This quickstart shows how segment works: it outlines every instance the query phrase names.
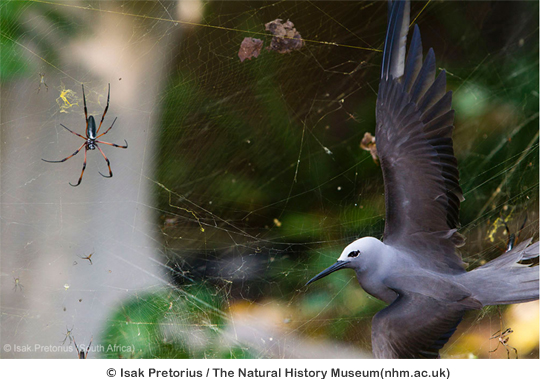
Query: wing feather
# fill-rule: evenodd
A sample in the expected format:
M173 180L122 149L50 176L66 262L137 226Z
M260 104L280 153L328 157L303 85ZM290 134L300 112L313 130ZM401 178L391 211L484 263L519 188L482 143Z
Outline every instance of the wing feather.
M424 112L431 109L435 108L440 109L444 109L444 103L439 107L435 106L438 101L444 96L446 95L446 75L444 70L439 75L423 97L418 104L418 110L422 113L424 118ZM446 111L448 111L450 107L447 108Z
M392 304L375 315L372 325L372 348L376 359L439 358L438 352L455 331L462 317L464 312L456 312L449 314L446 309L441 307L436 300L426 297L420 302L413 303L419 297L403 297L399 296ZM420 323L419 318L426 321ZM422 308L418 306L421 302Z
M446 91L446 74L443 70L436 78L436 64L434 50L430 49L422 63L422 43L419 29L416 25L404 67L399 68L403 61L401 55L406 42L401 28L409 22L408 2L394 1L391 5L389 25L383 60L383 67L377 102L377 125L376 134L377 148L385 184L386 218L384 242L390 245L399 246L417 255L421 264L443 272L464 272L462 261L454 249L463 243L463 238L456 232L459 225L459 207L463 197L459 182L459 172L454 154L452 136L454 113L452 109L452 91ZM401 76L393 76L394 71Z
M398 358L439 358L439 351L454 333L466 310L480 308L481 304L469 297L470 294L453 287L445 288L443 284L441 298L435 298L428 295L410 291L399 291L398 296L394 302L376 314L372 324L372 342L375 358L393 359ZM442 286L442 282L432 281L427 278L417 278L427 280L434 287Z
M410 101L411 101L417 104L419 100L426 92L430 88L433 83L435 76L435 55L433 49L430 48L424 62L412 87L410 93Z
M388 21L389 25L385 43L386 48L383 54L382 77L387 78L390 76L397 77L403 75L404 65L406 50L405 45L408 29L408 24L410 17L410 4L407 2L395 1L389 0L389 6Z
M415 24L413 35L409 49L409 54L407 55L407 59L405 67L404 82L403 80L405 91L410 92L412 86L422 66L423 55L422 54L422 45L419 28Z

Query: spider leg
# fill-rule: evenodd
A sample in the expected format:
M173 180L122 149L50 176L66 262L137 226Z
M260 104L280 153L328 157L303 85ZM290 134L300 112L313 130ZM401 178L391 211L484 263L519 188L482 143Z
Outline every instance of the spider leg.
M73 336L73 341L76 348L78 354L79 354L79 350L74 337Z
M93 339L93 335L91 338L91 340L86 350L86 356L88 356L88 353L90 349Z
M518 359L518 353L516 348L512 346L508 345L505 344L504 347L506 348L507 354L507 359L510 359L510 351L509 347L514 350L514 351L516 355L516 359Z
M83 136L75 132L74 132L65 126L66 125L61 124L60 125L73 134L74 134L86 140L86 137Z
M113 122L111 126L103 133L97 136L96 138L98 138L106 134L111 130L114 125L115 121L116 121L117 117L116 117Z
M126 144L127 145L123 146L107 142L100 141L96 140L95 142L104 144L119 148L123 148L124 149L128 148L128 144L126 140L124 140Z
M108 166L109 172L109 176L107 176L98 171L100 174L101 175L106 178L110 178L113 176L112 171L110 166L110 162L109 160L99 146L96 145L96 146L104 158Z
M516 359L518 359L518 352L516 348L511 346L510 346L514 351L516 355Z
M103 114L102 117L100 124L97 130L96 134L98 133L101 127L104 120L104 118L108 110L110 97L110 84L109 82L108 89L108 93L107 104ZM112 129L112 126L111 127Z
M521 233L525 226L527 221L528 216L526 213L525 218L519 230L517 235L516 240L519 240Z
M72 157L78 154L78 153L86 144L86 142L84 142L73 154L63 159L58 161L54 161L42 159L44 161L50 163L61 163L66 161Z
M86 167L87 155L87 149L85 149L85 156L84 160L81 174L79 179L76 185L73 185L70 181L69 184L74 187L80 185Z
M508 236L507 244L505 252L512 250L515 244L516 237L515 234L511 233L510 232L509 228L506 222L503 221L506 231L509 237Z
M86 133L88 136L88 119L87 110L85 94L84 89L84 85L82 85L83 99L84 104L84 108L86 124Z

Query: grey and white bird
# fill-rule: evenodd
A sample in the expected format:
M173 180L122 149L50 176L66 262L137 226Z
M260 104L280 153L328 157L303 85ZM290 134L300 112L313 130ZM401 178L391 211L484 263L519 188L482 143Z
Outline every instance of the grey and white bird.
M452 140L454 112L451 108L452 93L446 91L446 75L444 70L436 77L435 55L431 48L423 61L420 29L415 25L406 60L406 45L410 16L410 1L390 1L387 31L383 55L382 70L376 106L376 145L384 180L386 216L383 241L370 237L358 239L346 247L337 262L311 279L309 284L341 269L348 268L355 270L358 281L365 291L390 305L374 315L372 326L372 348L375 358L439 358L439 351L453 334L466 311L481 308L488 305L528 302L539 298L539 267L519 263L539 256L539 243L523 242L486 264L468 272L456 249L465 242L458 232L460 202L464 199L459 183L459 176Z

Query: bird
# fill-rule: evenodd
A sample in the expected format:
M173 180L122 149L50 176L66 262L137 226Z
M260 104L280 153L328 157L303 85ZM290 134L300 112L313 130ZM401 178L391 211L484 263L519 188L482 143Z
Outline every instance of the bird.
M384 182L385 204L385 225L382 241L373 237L363 237L346 246L336 263L309 280L308 285L336 271L347 268L355 271L359 284L367 293L389 305L373 316L371 333L372 351L375 358L440 358L439 352L456 330L466 311L477 310L489 305L508 304L532 301L539 299L539 267L524 262L539 257L539 243L529 239L513 247L498 257L469 272L456 249L464 245L464 237L458 232L460 203L465 199L459 183L459 171L453 148L454 110L452 110L452 91L446 91L446 74L444 70L436 76L435 54L431 48L423 60L421 37L419 27L415 25L407 53L406 45L410 19L410 1L389 0L388 23L384 46L380 83L377 96L375 141Z

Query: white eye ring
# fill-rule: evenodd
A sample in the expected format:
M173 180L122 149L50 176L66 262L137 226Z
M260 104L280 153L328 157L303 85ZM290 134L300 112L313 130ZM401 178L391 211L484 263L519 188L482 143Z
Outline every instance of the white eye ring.
M360 253L360 251L358 250L354 251L353 251L348 254L348 257L352 258L357 257Z

